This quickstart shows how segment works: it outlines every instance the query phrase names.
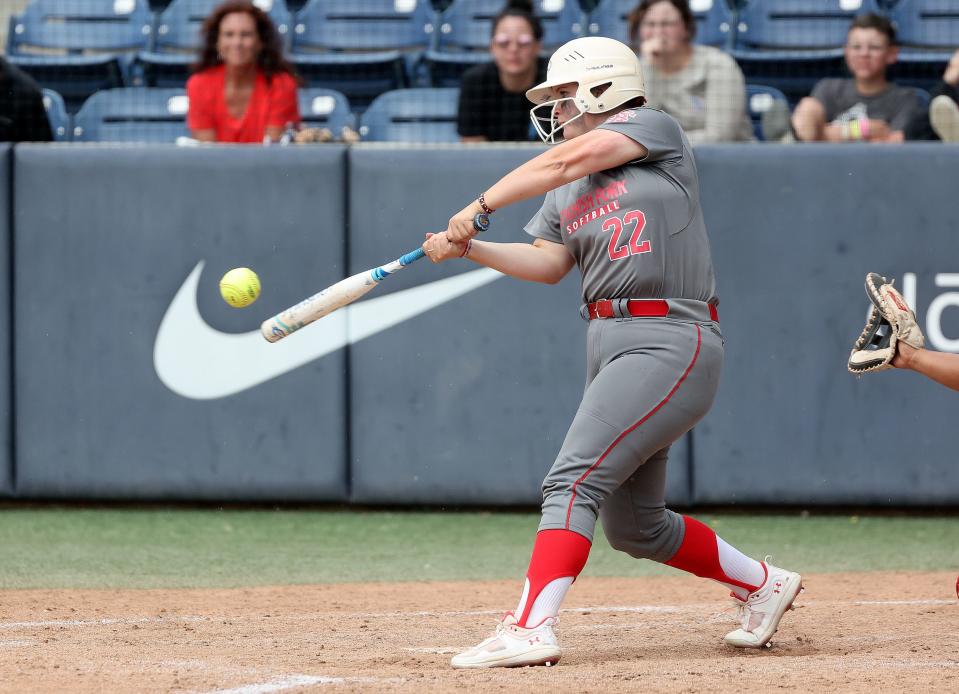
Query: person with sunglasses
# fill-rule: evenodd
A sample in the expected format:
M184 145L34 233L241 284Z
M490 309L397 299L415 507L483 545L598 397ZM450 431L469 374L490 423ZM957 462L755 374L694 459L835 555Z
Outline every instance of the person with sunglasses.
M531 0L510 0L493 20L490 44L491 62L474 66L465 72L461 81L457 125L462 142L507 141L525 141L537 139L530 126L526 90L545 79L546 62L540 55L543 27L534 13Z

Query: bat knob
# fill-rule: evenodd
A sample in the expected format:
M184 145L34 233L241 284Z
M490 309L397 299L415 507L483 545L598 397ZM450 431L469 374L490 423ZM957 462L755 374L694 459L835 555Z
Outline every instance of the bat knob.
M473 227L476 232L484 232L488 230L490 226L490 221L488 213L480 213L475 215L473 221Z

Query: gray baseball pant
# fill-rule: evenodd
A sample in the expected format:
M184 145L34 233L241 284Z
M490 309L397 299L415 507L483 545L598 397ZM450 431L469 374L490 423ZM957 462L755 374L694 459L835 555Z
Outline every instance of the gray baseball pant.
M635 557L667 562L683 543L684 526L681 516L665 508L666 465L669 446L694 426L708 412L718 388L723 360L723 341L717 322L666 318L631 318L590 320L587 335L587 375L585 393L556 460L543 483L544 501L539 529L569 529L592 540L597 516L601 516L605 533L612 546Z

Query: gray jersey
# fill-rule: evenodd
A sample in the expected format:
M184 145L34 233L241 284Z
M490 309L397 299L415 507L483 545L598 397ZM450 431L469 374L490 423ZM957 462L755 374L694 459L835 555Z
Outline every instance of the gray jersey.
M688 140L676 120L661 111L645 108L623 110L598 127L619 132L647 147L647 158L576 180L548 193L540 210L524 229L533 236L565 245L581 270L583 302L620 298L684 298L717 303L710 250L701 208L697 169Z

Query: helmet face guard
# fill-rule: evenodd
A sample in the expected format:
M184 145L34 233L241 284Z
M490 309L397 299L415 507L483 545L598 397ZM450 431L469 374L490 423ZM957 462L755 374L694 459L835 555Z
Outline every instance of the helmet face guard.
M570 123L587 113L598 114L610 112L637 97L645 96L645 87L639 59L629 47L618 41L603 37L583 37L564 44L551 57L547 71L547 80L526 91L527 98L536 105L529 112L535 129L543 141L552 144L563 140L560 132L564 126L558 122L558 111L569 101L573 102L578 113L564 124ZM576 92L573 97L553 98L557 86L576 84Z
M547 144L556 144L566 139L562 132L565 126L577 120L585 115L586 111L580 108L575 97L562 97L541 103L530 109L530 118L535 129L540 138ZM558 113L568 101L579 112L574 116L563 123L559 122Z

